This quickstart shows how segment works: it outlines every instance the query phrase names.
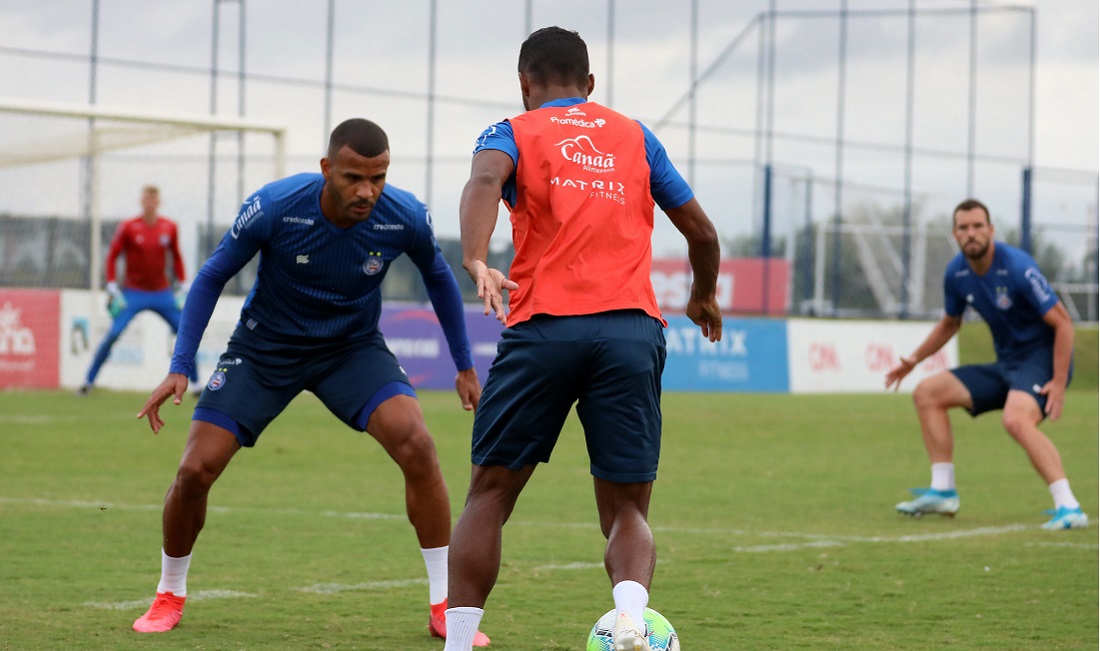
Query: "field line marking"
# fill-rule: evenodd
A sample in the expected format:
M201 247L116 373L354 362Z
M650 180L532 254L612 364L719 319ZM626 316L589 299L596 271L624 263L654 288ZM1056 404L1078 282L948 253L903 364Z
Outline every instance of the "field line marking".
M374 590L428 584L428 580L424 578L416 579L390 580L364 582L355 584L321 583L293 589L297 591L318 594L332 594L345 591Z
M194 592L187 595L188 602L219 599L254 598L258 595L239 591L220 589L213 589ZM118 610L127 610L139 608L148 608L154 600L146 599L117 602L85 602L83 606L92 608Z
M744 553L755 553L779 551L791 551L808 548L845 546L849 543L903 543L948 540L981 536L996 536L1021 531L1025 531L1034 527L1019 524L1000 527L984 527L973 529L923 534L912 534L897 536L872 536L868 537L852 536L824 536L819 540L803 543L797 543L740 547L734 547L732 551Z

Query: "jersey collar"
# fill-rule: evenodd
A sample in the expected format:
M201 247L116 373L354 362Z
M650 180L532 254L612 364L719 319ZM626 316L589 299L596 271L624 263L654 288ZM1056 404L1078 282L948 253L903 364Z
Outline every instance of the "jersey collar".
M586 99L579 97L571 97L569 98L561 98L549 101L541 105L539 108L558 107L562 107L571 106L587 102Z

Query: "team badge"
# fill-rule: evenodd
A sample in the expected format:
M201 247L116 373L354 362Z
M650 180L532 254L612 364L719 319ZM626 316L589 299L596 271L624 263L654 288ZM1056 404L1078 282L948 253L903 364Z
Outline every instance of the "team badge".
M370 252L367 260L363 263L362 268L365 274L370 275L375 275L381 271L384 266L384 260L380 257L381 253Z
M211 377L206 388L211 391L217 391L225 385L226 379L225 373L219 369Z
M167 248L170 246L171 240L170 236L167 234L161 234L159 238L160 246L163 248Z
M996 290L997 297L996 298L996 304L999 309L1003 310L1007 310L1012 307L1013 303L1007 292L1009 291L1004 287L997 287Z

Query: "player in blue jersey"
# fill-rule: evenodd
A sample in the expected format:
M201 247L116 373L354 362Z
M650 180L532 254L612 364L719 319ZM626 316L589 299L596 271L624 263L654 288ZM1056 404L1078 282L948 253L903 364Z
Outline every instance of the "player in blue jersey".
M988 210L981 202L969 198L955 208L953 233L961 251L949 262L944 277L945 315L917 349L886 375L886 387L897 386L920 362L940 349L959 330L965 309L970 306L985 320L992 334L997 359L995 363L959 367L921 380L913 395L932 472L931 487L914 490L915 499L895 505L899 512L915 516L933 512L953 517L960 505L955 483L953 456L954 441L947 410L961 406L973 416L992 410L1003 410L1002 423L1010 435L1023 447L1036 471L1048 485L1055 507L1043 528L1055 530L1086 527L1089 521L1071 490L1057 448L1037 427L1046 417L1056 421L1062 412L1066 388L1071 378L1074 329L1070 316L1028 253L995 240Z
M223 287L258 252L261 256L257 279L243 307L239 323L198 402L178 471L165 499L161 579L151 609L133 624L138 632L163 632L175 627L182 615L192 548L204 523L208 492L239 448L253 446L266 426L302 391L311 391L345 424L374 437L404 472L407 513L419 541L429 577L430 633L445 638L450 505L435 448L410 382L378 331L382 281L395 258L407 254L419 269L457 367L456 388L465 410L476 409L482 392L469 347L459 286L435 242L428 208L410 193L385 183L390 159L387 135L373 122L354 118L335 128L319 174L300 174L264 186L245 201L233 225L196 276L185 306L170 370L140 411L156 434L164 424L158 408L169 398L180 404L198 345ZM489 644L479 633L479 647Z

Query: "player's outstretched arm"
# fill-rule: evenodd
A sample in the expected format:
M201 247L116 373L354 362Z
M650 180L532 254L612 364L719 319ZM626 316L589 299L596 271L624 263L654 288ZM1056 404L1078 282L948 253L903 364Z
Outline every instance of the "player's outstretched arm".
M909 356L899 358L899 364L889 371L885 377L885 389L893 387L896 392L901 382L920 362L940 349L956 334L961 326L962 320L961 316L952 316L946 315L937 324L918 348Z
M174 397L173 404L180 405L188 386L188 379L186 375L177 373L169 373L166 377L153 391L151 395L137 415L138 419L147 418L154 435L166 424L159 414L159 407L170 397Z
M459 207L464 267L477 287L478 297L483 300L486 315L493 313L499 321L505 322L503 291L517 289L518 285L499 270L488 267L487 260L490 241L495 227L502 188L514 169L514 164L510 156L498 150L483 150L474 155L470 177L463 189Z
M455 382L456 390L461 400L463 408L468 411L476 410L479 404L482 388L477 373L476 368L472 367L457 373Z

